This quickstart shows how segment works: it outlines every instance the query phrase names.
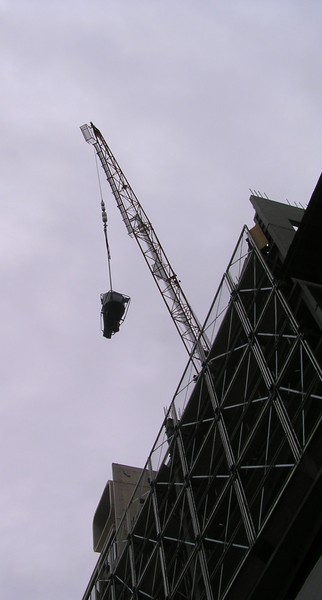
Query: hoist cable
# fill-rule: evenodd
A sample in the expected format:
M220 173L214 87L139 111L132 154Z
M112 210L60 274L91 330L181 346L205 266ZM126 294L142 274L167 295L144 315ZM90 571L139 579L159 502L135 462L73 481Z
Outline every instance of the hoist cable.
M112 284L111 263L111 257L108 239L107 230L107 215L103 198L101 183L96 152L95 152L95 159L98 181L99 189L101 204L102 217L104 232L106 247L108 263L109 280L110 284L110 290L113 290Z

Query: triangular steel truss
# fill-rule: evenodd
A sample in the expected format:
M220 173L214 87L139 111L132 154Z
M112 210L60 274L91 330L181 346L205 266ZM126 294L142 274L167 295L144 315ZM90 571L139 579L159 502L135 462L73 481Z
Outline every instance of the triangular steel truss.
M141 499L142 505L138 515L136 493L113 540L103 551L83 600L130 600L135 599L174 600L222 600L230 598L230 590L240 571L298 469L309 443L321 422L322 412L322 382L321 369L270 270L269 264L251 240L248 230L244 229L208 315L204 329L213 346L197 379L189 363L143 472L142 479L149 477L150 489Z

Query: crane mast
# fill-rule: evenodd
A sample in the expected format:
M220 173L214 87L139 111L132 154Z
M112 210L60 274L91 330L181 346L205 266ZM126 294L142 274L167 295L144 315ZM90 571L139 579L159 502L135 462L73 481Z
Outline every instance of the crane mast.
M200 361L203 362L209 350L209 342L203 332L200 324L193 312L158 238L150 221L100 131L92 124L80 126L86 142L93 146L100 161L129 235L135 238L148 267L159 290L185 347L192 359L196 368L200 367Z

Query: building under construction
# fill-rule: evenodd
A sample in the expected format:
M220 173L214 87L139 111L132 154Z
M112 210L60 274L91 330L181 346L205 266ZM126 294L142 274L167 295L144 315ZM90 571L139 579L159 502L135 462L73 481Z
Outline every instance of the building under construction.
M202 334L209 342L209 348L197 371L193 352L144 469L113 464L113 480L108 482L96 511L93 526L94 549L101 554L82 600L181 600L298 600L321 598L322 507L322 377L321 366L322 292L322 182L321 178L306 209L276 202L257 196L250 197L255 211L255 226L243 229L204 324Z

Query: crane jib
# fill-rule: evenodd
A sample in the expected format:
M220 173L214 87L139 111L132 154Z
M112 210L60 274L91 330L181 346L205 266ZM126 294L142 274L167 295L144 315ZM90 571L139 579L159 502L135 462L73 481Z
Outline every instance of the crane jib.
M80 127L86 142L93 145L110 186L128 233L135 239L148 266L154 280L159 290L187 351L194 362L195 358L203 362L210 348L210 344L199 322L195 316L156 234L153 227L140 203L100 131L91 122L90 126L86 124Z

